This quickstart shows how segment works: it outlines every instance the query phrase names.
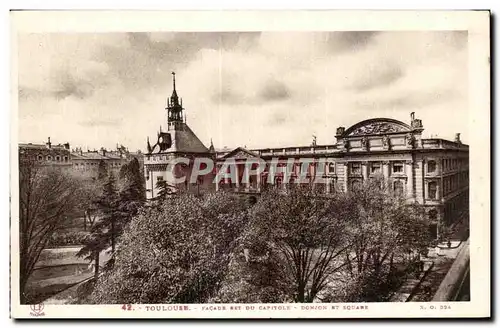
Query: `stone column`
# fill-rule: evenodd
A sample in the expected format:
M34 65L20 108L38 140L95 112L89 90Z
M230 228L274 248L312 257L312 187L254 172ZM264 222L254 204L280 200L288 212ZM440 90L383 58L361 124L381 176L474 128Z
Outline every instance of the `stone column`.
M408 198L412 199L414 198L413 185L413 161L410 160L406 162L406 168L407 182L406 189Z
M348 162L344 162L344 192L347 192L348 190L348 181L349 173L348 175L349 167Z
M385 182L386 183L387 183L390 177L390 162L388 161L384 161L383 164L383 175Z
M364 161L366 162L362 162L362 172L363 180L365 183L368 179L368 162Z
M236 178L236 190L239 191L240 184L239 177L239 168L237 162L235 162L235 166L236 174L235 172Z
M216 191L219 191L219 182L217 178L217 175L220 169L220 165L216 164L215 177L214 176L215 183L215 187Z

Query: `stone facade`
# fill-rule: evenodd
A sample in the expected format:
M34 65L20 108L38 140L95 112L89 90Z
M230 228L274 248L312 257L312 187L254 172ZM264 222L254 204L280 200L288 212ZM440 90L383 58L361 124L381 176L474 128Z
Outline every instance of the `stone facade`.
M117 175L121 167L134 158L138 158L141 168L143 165L143 156L141 152L132 153L122 146L117 146L117 150L109 151L103 148L92 151L88 150L84 152L81 148L70 150L70 143L54 145L50 142L50 136L46 144L19 144L19 150L21 155L28 156L36 162L46 167L52 167L57 168L76 176L82 177L86 179L97 179L99 162L102 160L106 163L108 170Z
M313 160L307 168L306 175L314 188L319 188L327 194L337 191L348 192L359 186L368 179L377 175L383 176L390 188L406 197L409 202L415 202L424 206L431 225L431 234L438 235L439 226L451 224L463 215L468 213L469 197L469 147L461 143L459 133L454 141L432 138L428 139L422 138L423 122L412 113L409 124L389 118L377 118L365 120L348 128L340 127L335 131L336 142L328 145L317 145L316 139L311 146L298 146L278 148L245 149L241 147L231 150L215 151L212 144L208 150L188 127L182 116L183 107L177 96L174 78L174 90L168 104L168 131L157 133L157 141L153 146L147 141L148 151L145 156L145 174L148 199L156 198L158 191L155 184L159 181L164 180L175 189L200 193L204 191L223 190L249 194L261 192L265 188L287 188L283 178L284 171L293 181L305 167L301 164L304 159ZM204 176L202 180L189 183L195 159L200 157L215 159L215 171ZM247 178L243 176L245 165L251 159L266 161L266 169L261 173ZM235 178L214 179L221 170L227 170L228 161L236 168ZM270 163L277 160L281 172L275 175L273 180L268 178L271 170L277 170ZM320 184L313 183L320 166L325 181ZM187 164L175 165L172 173L166 166L185 158ZM173 178L186 176L186 181L182 184L176 184Z

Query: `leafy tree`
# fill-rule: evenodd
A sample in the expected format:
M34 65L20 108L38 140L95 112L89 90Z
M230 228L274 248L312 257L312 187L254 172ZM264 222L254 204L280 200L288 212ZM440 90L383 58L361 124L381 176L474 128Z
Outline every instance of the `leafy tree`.
M224 301L265 302L287 301L304 302L313 302L329 283L329 278L345 266L342 255L347 247L344 232L345 227L341 204L334 198L321 197L311 190L297 188L285 193L274 190L264 193L252 209L248 225L242 244L245 254L245 260L235 262L238 274L232 285L241 290L237 294L228 286L222 289L219 298ZM227 292L236 295L236 299L227 296Z
M99 182L93 181L86 179L79 179L78 183L80 184L81 188L80 200L78 206L79 211L81 216L83 214L84 222L84 230L91 229L94 223L96 222L98 214L98 208L96 202L99 197L102 190Z
M29 302L29 297L26 293L26 284L33 271L42 251L56 230L63 228L65 223L76 207L79 196L79 187L72 177L57 170L41 166L32 159L27 157L20 153L19 176L19 235L20 277L20 293L21 303L25 304Z
M97 277L99 273L99 256L101 252L111 246L112 255L115 251L117 235L117 217L119 217L118 206L118 196L115 184L114 174L110 173L107 180L103 185L102 193L95 202L100 214L101 218L92 228L84 246L76 255L95 262L95 276Z
M97 179L100 181L105 181L108 176L108 168L106 163L102 159L99 161L98 168L98 175Z
M120 202L119 206L123 216L127 222L131 219L130 218L136 215L140 207L144 204L146 197L143 174L142 176L139 161L135 158L121 168L120 173L120 179L123 181L120 193Z
M176 188L172 185L168 184L166 180L161 180L156 182L156 187L159 191L157 197L156 195L155 200L162 200L166 199L169 195L172 195L176 193Z
M150 207L142 208L126 228L123 234L117 251L113 270L105 273L101 276L91 297L92 302L103 304L116 303L195 303L204 302L216 293L225 275L233 251L246 220L245 211L241 202L232 195L220 193L197 197L187 194L182 194Z
M363 188L342 195L349 210L345 212L345 220L349 222L345 233L351 246L349 252L345 253L348 277L348 286L342 290L349 292L343 295L345 301L382 301L388 294L395 271L394 262L407 268L412 266L414 261L418 260L417 254L429 245L430 239L428 234L427 221L420 205L408 202L403 196L397 194L390 188L392 184L382 179L373 179L364 183Z

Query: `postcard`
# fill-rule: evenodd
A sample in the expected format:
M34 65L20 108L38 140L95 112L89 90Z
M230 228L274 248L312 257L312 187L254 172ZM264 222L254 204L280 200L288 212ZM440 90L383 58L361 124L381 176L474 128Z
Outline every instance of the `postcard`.
M486 11L11 11L12 104L11 139L11 317L17 318L490 318L490 13Z

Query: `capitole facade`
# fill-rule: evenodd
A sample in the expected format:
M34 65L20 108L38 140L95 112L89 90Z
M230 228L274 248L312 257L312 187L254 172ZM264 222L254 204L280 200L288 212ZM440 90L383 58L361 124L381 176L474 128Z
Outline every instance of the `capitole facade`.
M439 235L439 226L452 224L469 212L469 147L461 142L459 132L453 141L437 138L422 138L424 127L422 121L415 117L415 113L410 114L409 124L389 118L374 118L361 121L348 128L338 127L335 134L336 143L319 146L314 140L311 145L274 148L247 149L241 146L231 150L217 151L212 143L207 149L189 127L182 115L184 109L176 91L174 74L174 88L166 109L168 113L167 131L158 131L156 142L152 145L148 138L144 164L147 194L147 199L154 199L160 192L157 182L164 181L176 190L197 193L209 191L225 190L245 194L258 194L266 188L277 188L286 190L304 170L304 158L309 162L305 175L313 187L327 194L335 192L347 192L362 186L363 182L379 174L390 183L390 188L413 202L423 205L430 221L432 234ZM214 162L213 170L206 174L191 179L196 158L208 158ZM248 161L253 159L266 162L265 168L257 174L245 178L244 173ZM233 163L236 170L235 176L217 179L218 175L227 168L227 162ZM186 158L186 163L175 165L173 170L168 169L170 162ZM322 183L315 183L320 164ZM176 183L175 176L186 176L184 183ZM276 166L280 167L279 172L275 172Z

